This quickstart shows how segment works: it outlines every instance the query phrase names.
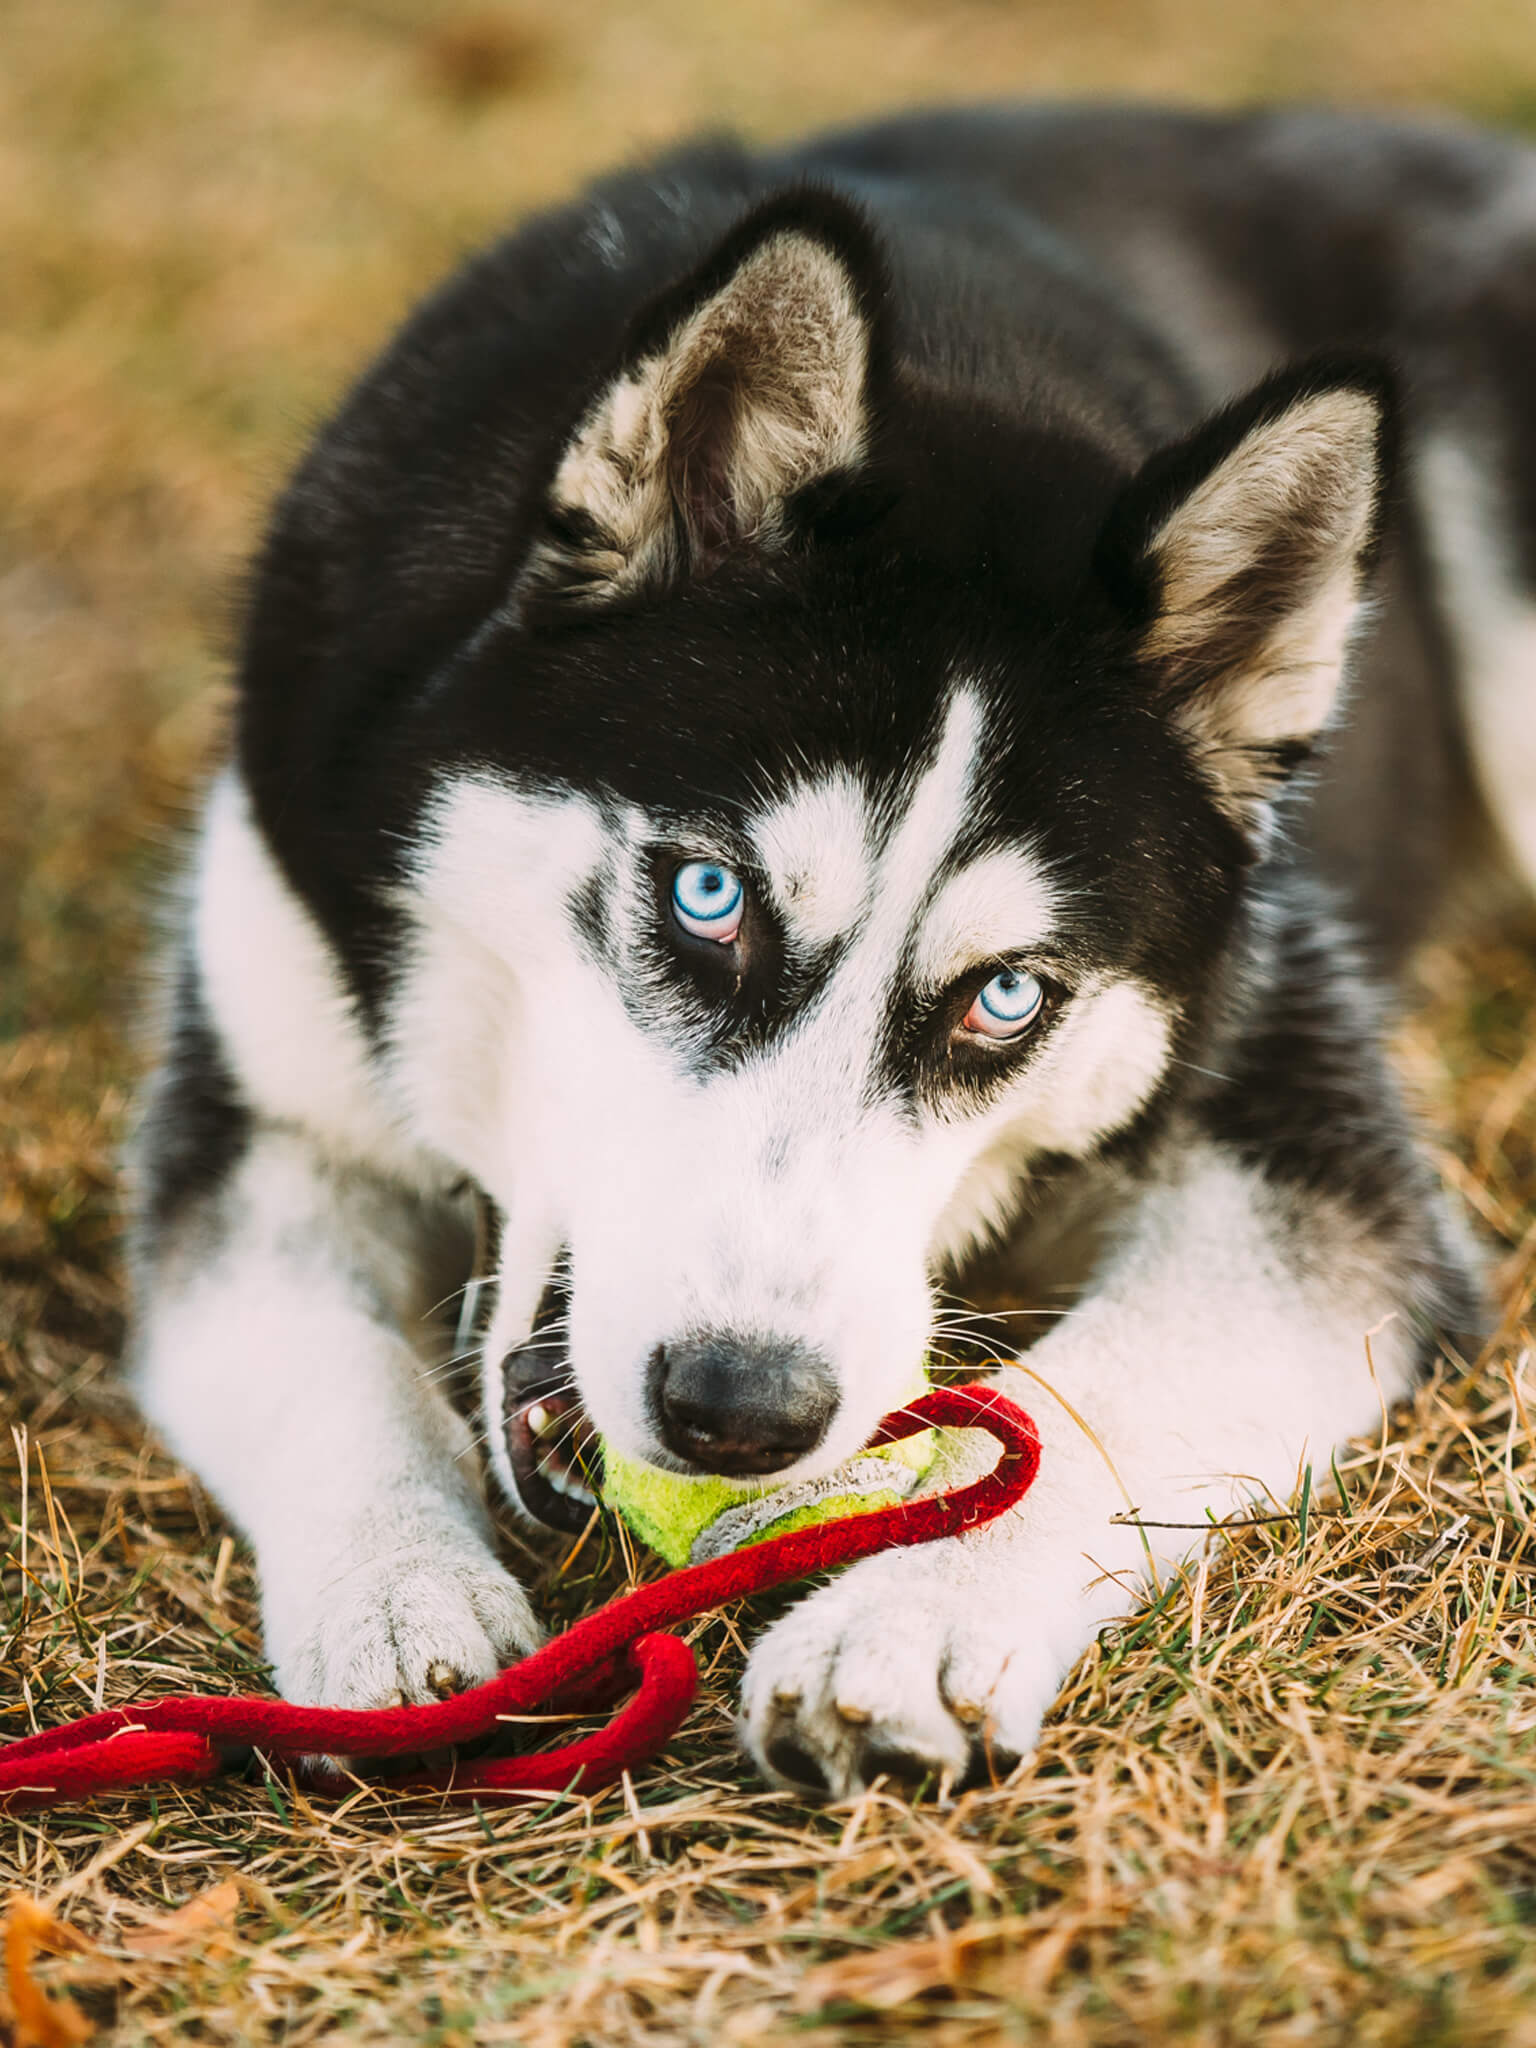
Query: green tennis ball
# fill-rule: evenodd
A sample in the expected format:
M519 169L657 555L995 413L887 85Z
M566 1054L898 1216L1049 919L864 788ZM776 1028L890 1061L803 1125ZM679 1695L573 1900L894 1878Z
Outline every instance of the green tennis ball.
M675 1567L704 1561L768 1538L845 1515L896 1505L908 1497L931 1465L936 1451L935 1431L926 1430L893 1443L860 1452L830 1474L808 1481L770 1488L714 1476L694 1478L669 1473L627 1457L605 1445L603 1499L643 1541ZM911 1399L926 1389L926 1380L906 1396Z

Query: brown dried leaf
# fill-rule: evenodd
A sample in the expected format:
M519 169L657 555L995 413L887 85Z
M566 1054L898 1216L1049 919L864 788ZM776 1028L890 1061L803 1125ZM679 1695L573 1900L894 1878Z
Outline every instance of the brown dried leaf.
M794 2009L809 2013L823 2006L845 2002L879 2011L893 2009L935 1990L961 1988L967 1962L981 1947L992 1948L1038 1930L1035 1921L1013 1918L943 1932L902 1944L862 1951L822 1965L807 1974L796 1990Z
M240 1884L228 1878L195 1895L178 1908L124 1934L121 1946L139 1956L158 1956L195 1946L204 1953L231 1933L241 1897Z
M78 1950L85 1945L82 1938L29 1898L20 1895L9 1902L4 1921L5 1966L14 2048L77 2048L94 2034L95 2028L70 1997L50 1997L34 1976L33 1963L40 1950Z

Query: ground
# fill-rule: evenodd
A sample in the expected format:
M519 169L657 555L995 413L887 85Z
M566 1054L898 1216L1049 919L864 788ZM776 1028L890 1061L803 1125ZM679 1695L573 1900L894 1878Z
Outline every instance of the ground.
M12 1913L13 2041L114 2041L783 2042L1536 2044L1536 1705L1530 1512L1536 1468L1524 1321L1536 1284L1536 947L1520 930L1426 953L1399 1055L1496 1260L1506 1326L1484 1360L1450 1366L1286 1514L1196 1562L1146 1620L1107 1636L1072 1676L1036 1753L1005 1783L940 1807L880 1791L821 1812L759 1789L735 1756L729 1720L750 1611L703 1626L704 1697L667 1759L609 1794L509 1811L407 1813L363 1788L338 1805L269 1778L0 1822L0 1892L40 1902L57 1956L26 1965L23 1917ZM722 122L764 135L916 98L1082 91L1447 105L1522 127L1536 119L1536 19L1528 0L1305 0L1240 8L1222 0L745 0L548 1L517 10L369 0L0 0L0 1092L0 1402L15 1434L0 1472L0 1735L163 1690L253 1688L263 1679L249 1561L194 1482L144 1438L112 1378L122 1323L115 1160L138 1063L148 937L201 769L218 749L241 561L307 428L418 290L494 225L620 153ZM624 1561L554 1543L531 1561L553 1611L570 1617L623 1577Z

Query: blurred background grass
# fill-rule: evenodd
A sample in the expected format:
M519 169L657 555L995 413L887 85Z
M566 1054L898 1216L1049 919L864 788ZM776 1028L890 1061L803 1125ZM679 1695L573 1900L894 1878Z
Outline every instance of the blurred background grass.
M0 0L0 1404L31 1433L0 1495L11 1533L0 1649L49 1718L90 1696L80 1646L111 1634L113 1687L245 1684L258 1652L251 1576L193 1482L151 1452L108 1388L121 1323L114 1160L129 1097L147 939L202 770L220 743L242 562L305 435L421 289L502 223L608 163L704 126L766 137L907 102L1035 94L1133 94L1227 103L1286 98L1453 111L1517 127L1536 127L1536 0L952 0L656 0L466 5L447 0ZM1497 1864L1455 1905L1437 1873L1442 1825L1428 1810L1411 1858L1384 1846L1367 1786L1358 1835L1332 1834L1305 1745L1255 1778L1285 1843L1296 1812L1323 1845L1299 1922L1263 1868L1245 1874L1241 1909L1227 1867L1191 1862L1096 1969L1102 1992L1113 1959L1125 2022L1091 2026L1070 1980L1053 2040L1171 2038L1229 2038L1199 1988L1249 1986L1254 2013L1296 2009L1296 2039L1504 2041L1533 1994ZM1400 1053L1445 1136L1440 1161L1503 1254L1511 1330L1528 1302L1536 1237L1536 969L1530 944L1501 938L1433 950ZM326 1922L333 1948L314 2011L347 2009L370 2040L424 2024L417 1996L446 1921L480 1954L479 1893L435 1893L412 1962L356 1960L355 1879L389 1825L382 1815L338 1861ZM1477 1779L1503 1844L1529 1838L1530 1761L1474 1687L1437 1736L1436 1772L1497 1724ZM230 2039L273 2038L261 1983L240 2007L231 1976L185 1994L177 1965L144 1989L145 2038ZM1393 1855L1429 1891L1396 1984L1361 1977L1354 1885L1379 1893ZM46 1449L65 1521L90 1547L73 1580L57 1535L57 1579L16 1575L20 1467ZM1144 1675L1131 1674L1116 1706L1060 1722L1053 1740L1116 1784L1138 1766ZM703 1856L762 1802L729 1758L730 1658L707 1705L700 1769L723 1774L727 1805L699 1809ZM1017 1823L996 1801L941 1833L893 1808L879 1824L898 1862L918 1835L944 1857L995 1857ZM1 1881L42 1883L83 1862L98 1837L42 1827L16 1835ZM1169 1752L1190 1783L1169 1824L1203 1841L1227 1764L1205 1758L1198 1729ZM211 1860L249 1864L254 1787L208 1800ZM1039 1896L1046 1925L1098 1925L1099 1882L1071 1877L1067 1852ZM297 1911L312 1912L316 1834L298 1815L288 1870ZM1482 2020L1431 2018L1440 1983L1471 1983L1483 1968ZM1471 1436L1458 1409L1405 1465L1420 1474ZM525 2039L522 2020L492 2036L471 2019L433 2038ZM529 2040L575 2039L558 1999ZM1501 1409L1488 1426L1490 1470L1509 1461ZM1181 1959L1154 1997L1147 1953ZM1242 1693L1212 1687L1200 1712L1215 1717ZM148 1897L149 1878L123 1865L125 1895ZM709 1956L687 1984L711 2007ZM682 2023L655 2006L657 2040ZM1100 1824L1067 1800L1068 1826ZM1131 1857L1126 1900L1146 1889ZM1339 1730L1341 1773L1357 1735Z

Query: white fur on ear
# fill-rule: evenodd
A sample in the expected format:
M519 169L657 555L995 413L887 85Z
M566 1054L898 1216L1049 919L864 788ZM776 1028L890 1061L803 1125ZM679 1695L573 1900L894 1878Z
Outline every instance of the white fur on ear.
M662 348L639 361L602 392L584 418L557 468L549 502L556 537L538 545L524 578L525 586L597 601L667 578L744 540L771 547L780 536L783 505L794 491L832 472L856 466L864 451L869 329L850 270L827 244L805 231L785 226L754 246L725 284L682 319Z
M1381 399L1368 390L1344 386L1305 394L1287 409L1255 425L1155 529L1146 551L1158 575L1159 607L1141 650L1166 676L1177 724L1191 743L1228 813L1250 826L1290 762L1326 724L1338 699L1351 634L1359 618L1380 490Z

